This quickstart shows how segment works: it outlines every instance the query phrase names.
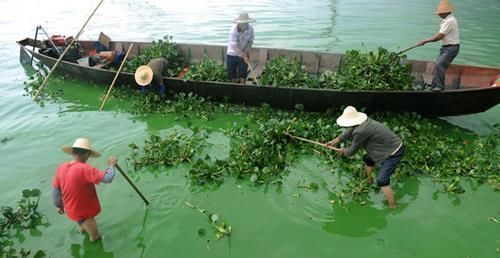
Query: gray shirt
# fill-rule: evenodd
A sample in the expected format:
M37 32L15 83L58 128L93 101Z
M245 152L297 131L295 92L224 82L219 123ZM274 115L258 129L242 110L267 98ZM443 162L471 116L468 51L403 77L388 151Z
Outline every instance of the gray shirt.
M157 59L152 59L147 65L152 69L153 73L153 83L157 85L154 86L156 86L160 85L163 81L162 76L167 76L168 66L168 62L166 59L162 58L155 58Z
M369 118L364 122L357 126L351 127L344 131L338 138L342 141L352 137L352 144L346 149L345 154L348 158L352 156L361 148L365 148L369 157L376 163L380 163L389 157L394 152L398 149L402 143L402 140L386 126Z

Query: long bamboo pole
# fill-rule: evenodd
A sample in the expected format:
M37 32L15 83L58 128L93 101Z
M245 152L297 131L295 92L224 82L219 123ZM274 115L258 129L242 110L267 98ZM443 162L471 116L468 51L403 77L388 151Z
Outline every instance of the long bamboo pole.
M404 53L415 48L419 46L420 45L415 45L413 46L408 48L397 53L397 55L403 54Z
M245 61L247 64L250 70L250 71L256 82L257 86L261 86L259 80L257 78L257 76L256 76L250 63L245 60Z
M64 56L75 42L76 42L91 18L93 16L104 0L100 0L100 1L86 21L80 30L73 39L60 56L44 80L34 96L33 95L33 100L37 100L36 99L52 74Z
M134 44L131 44L128 49L124 58L111 84L109 89L106 94L101 105L100 110L101 112L106 102L119 75L126 61L130 51L132 49L133 45Z
M306 142L320 146L333 150L338 151L339 149L335 147L327 145L323 143L315 141L300 137L292 135L288 133L286 135L294 139L295 139Z
M147 205L149 205L149 201L146 199L142 193L134 183L122 169L117 163L116 166L116 167L118 170L126 180L132 187L136 192L142 199L145 203Z

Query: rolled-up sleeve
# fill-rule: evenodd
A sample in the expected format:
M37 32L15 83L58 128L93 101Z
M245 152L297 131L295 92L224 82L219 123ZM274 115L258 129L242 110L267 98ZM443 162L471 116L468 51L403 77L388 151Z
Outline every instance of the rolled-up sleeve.
M63 207L62 196L61 190L62 189L53 187L52 192L52 198L54 206L58 208L62 208Z
M108 167L105 172L104 176L102 180L103 183L111 183L113 181L115 174L115 172L114 167Z

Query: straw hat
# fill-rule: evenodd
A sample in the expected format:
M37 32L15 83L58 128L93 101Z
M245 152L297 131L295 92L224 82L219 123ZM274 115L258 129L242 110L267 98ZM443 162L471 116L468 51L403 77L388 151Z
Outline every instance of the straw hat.
M150 84L153 78L153 73L152 69L148 66L146 65L145 65L138 67L135 73L135 80L137 84L141 86L145 86Z
M450 0L441 0L436 10L436 14L451 13L453 9L453 7L449 1Z
M349 106L344 109L343 114L339 117L338 117L336 121L339 126L344 127L350 127L362 124L363 122L367 120L367 116L365 113L359 112L353 107Z
M256 20L252 18L250 18L248 13L242 13L237 17L239 18L234 19L233 22L236 23L244 23L255 22Z
M71 155L72 153L73 148L76 148L88 150L90 151L90 156L93 157L100 157L101 155L100 153L92 149L91 146L90 141L86 138L77 138L71 147L62 147L63 152L64 152Z

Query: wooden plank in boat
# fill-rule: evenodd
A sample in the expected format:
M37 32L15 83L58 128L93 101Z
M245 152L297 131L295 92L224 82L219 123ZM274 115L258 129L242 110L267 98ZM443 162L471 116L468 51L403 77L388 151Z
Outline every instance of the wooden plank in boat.
M343 55L339 54L327 53L323 53L320 55L320 59L319 72L322 73L326 71L337 71L340 65L341 60Z
M175 46L177 47L177 48L186 59L187 62L190 58L189 46L183 44L179 44Z
M302 58L302 52L293 50L279 50L280 55L286 56L287 57L291 60L295 59L297 61L300 63Z
M189 61L190 64L198 64L202 60L205 55L205 49L203 45L191 45L190 48L191 57Z
M258 62L259 64L264 65L267 63L268 59L268 49L262 48L260 50L259 48L258 58Z
M488 68L472 67L462 66L461 68L460 81L463 88L469 88L486 87L491 86L493 81L495 80L498 75L500 75L500 71L493 69Z
M319 72L320 56L319 54L311 52L304 52L302 55L302 62L301 64L307 72L316 74L317 73Z
M280 56L280 51L277 49L268 49L268 60L271 60Z
M214 46L212 45L208 46L209 45L205 46L205 53L207 57L215 61L219 64L224 64L225 54L224 56L223 48L220 46Z

